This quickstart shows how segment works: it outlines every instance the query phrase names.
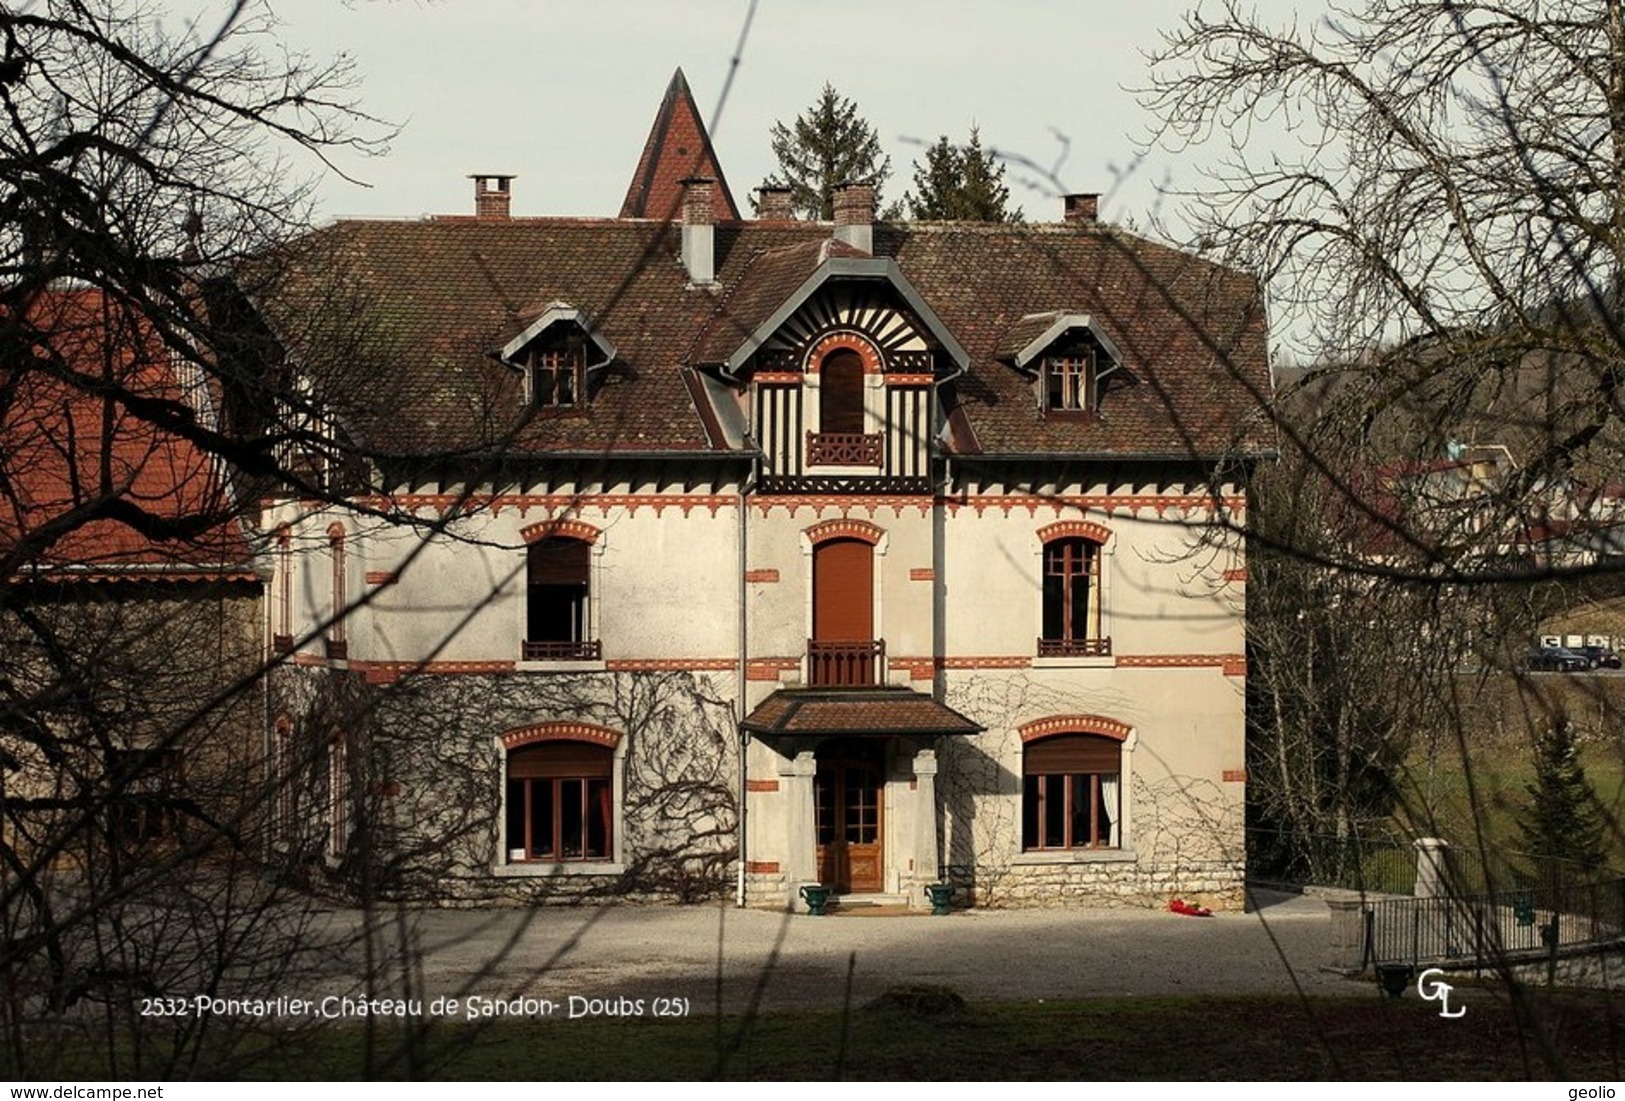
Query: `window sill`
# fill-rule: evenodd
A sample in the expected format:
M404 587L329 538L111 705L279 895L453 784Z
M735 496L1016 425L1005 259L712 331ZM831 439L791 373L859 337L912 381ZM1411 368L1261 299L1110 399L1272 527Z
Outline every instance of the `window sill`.
M1115 668L1115 658L1111 655L1086 656L1082 655L1061 655L1057 656L1035 656L1032 660L1032 669L1084 668Z
M1035 865L1114 863L1133 863L1138 860L1137 853L1131 849L1067 849L1023 851L1012 860L1012 866Z
M516 671L524 673L593 673L606 671L607 667L605 660L520 660L515 664Z
M498 878L553 878L583 876L618 876L625 873L626 865L622 862L574 862L552 863L544 861L499 863L492 866L492 874Z

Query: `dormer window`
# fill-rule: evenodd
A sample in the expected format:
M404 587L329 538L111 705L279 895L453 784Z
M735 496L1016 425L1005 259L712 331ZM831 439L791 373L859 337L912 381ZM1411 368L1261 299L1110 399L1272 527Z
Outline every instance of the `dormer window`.
M502 363L522 373L526 402L538 409L580 408L587 405L594 373L600 372L618 358L615 345L592 325L586 314L567 303L553 301L527 326L492 355Z
M534 348L529 355L531 360L529 379L532 403L539 407L569 407L584 403L584 347L578 342L574 346Z
M1094 405L1095 355L1093 349L1083 349L1072 353L1050 356L1045 359L1043 368L1044 378L1045 409L1054 412L1088 412Z

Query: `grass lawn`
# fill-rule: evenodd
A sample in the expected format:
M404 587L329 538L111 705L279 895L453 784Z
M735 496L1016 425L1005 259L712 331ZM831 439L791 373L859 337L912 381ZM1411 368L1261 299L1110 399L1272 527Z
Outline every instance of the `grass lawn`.
M1537 1023L1523 1024L1505 996L1493 990L1458 991L1468 1008L1465 1018L1446 1020L1413 993L1397 1002L1378 999L1180 998L1105 999L1078 1003L982 1003L937 1016L894 1008L779 1014L746 1021L737 1018L530 1020L471 1023L441 1020L409 1036L386 1024L373 1033L353 1026L219 1036L194 1075L211 1078L292 1079L698 1080L715 1079L909 1080L1104 1079L1195 1080L1620 1078L1625 1037L1624 1007L1574 995L1549 1004L1534 994ZM90 1070L74 1066L90 1049L69 1043L61 1072ZM1544 1053L1530 1039L1538 1033L1554 1038Z
M1420 811L1430 806L1437 831L1459 848L1477 849L1477 828L1482 828L1484 848L1521 851L1527 848L1517 822L1531 800L1526 788L1533 780L1531 752L1521 741L1505 740L1495 744L1476 747L1468 751L1472 785L1455 749L1442 754L1430 772L1426 760L1414 756L1401 783L1402 805ZM1625 869L1625 765L1616 746L1594 742L1583 747L1581 756L1605 829L1612 864Z

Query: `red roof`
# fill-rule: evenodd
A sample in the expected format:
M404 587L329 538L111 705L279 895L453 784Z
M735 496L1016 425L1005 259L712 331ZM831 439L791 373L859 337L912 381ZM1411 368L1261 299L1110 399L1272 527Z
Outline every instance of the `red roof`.
M684 178L709 177L716 181L713 216L719 220L738 220L740 215L683 72L680 67L673 75L620 210L620 218L673 219L681 215Z
M30 571L72 571L99 580L121 577L193 577L253 579L253 557L213 462L195 446L131 413L114 395L95 393L96 380L104 379L140 397L187 404L168 349L147 320L94 288L53 289L33 301L24 318L26 337L34 343L32 365L4 380L8 401L0 415L0 478L0 553L12 556L10 577Z

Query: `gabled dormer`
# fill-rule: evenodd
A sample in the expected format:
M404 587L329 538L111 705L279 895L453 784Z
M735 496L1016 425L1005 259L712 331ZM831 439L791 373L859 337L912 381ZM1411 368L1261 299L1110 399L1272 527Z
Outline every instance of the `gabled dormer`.
M1097 320L1087 314L1053 311L1023 316L1005 336L998 357L1031 379L1037 407L1043 415L1059 417L1094 415L1101 410L1102 399L1114 377L1127 379L1122 356Z
M614 344L594 327L582 311L562 301L553 301L546 306L538 317L502 347L496 358L522 373L526 403L538 409L565 409L586 407L596 387L597 375L618 357Z

